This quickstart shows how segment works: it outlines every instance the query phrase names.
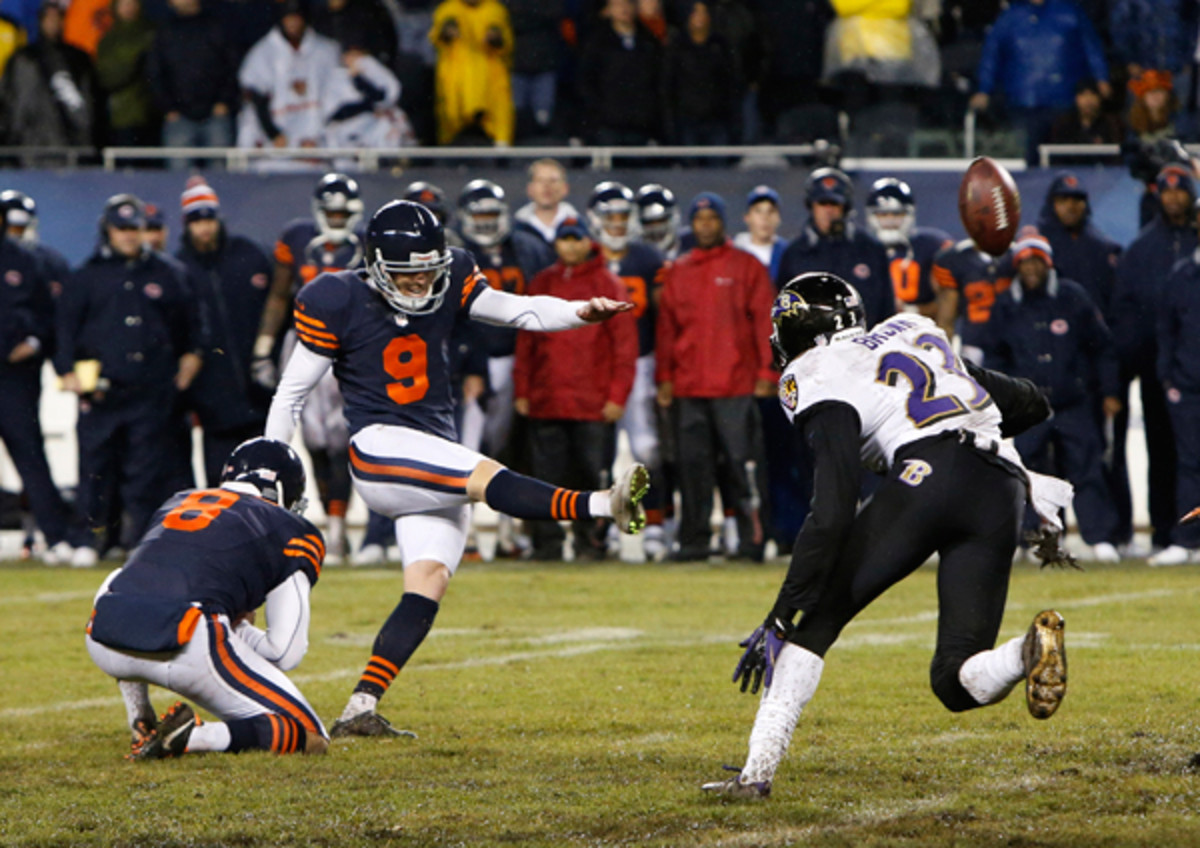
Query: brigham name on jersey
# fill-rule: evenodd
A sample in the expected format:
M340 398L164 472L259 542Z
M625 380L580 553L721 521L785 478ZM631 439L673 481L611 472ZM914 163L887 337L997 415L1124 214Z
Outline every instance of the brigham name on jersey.
M855 409L861 421L861 457L865 466L879 471L890 467L897 450L903 445L944 431L962 429L999 442L1001 416L987 391L969 376L945 335L931 319L916 315L901 315L882 322L866 332L842 336L827 345L811 349L788 364L779 382L779 396L789 421L824 402L846 403Z

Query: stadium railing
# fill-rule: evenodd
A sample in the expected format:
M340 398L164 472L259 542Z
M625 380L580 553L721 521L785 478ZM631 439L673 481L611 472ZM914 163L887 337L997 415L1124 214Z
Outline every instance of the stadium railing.
M609 170L618 165L670 160L734 160L741 169L784 169L792 166L792 159L810 162L839 162L841 167L857 170L900 168L929 171L961 171L972 158L923 159L901 158L838 158L836 149L820 144L778 145L589 147L585 146L501 147L408 147L389 149L331 148L270 148L254 149L232 148L107 147L100 152L103 167L107 172L137 162L156 164L176 159L217 161L231 172L244 172L256 167L288 169L289 165L335 165L340 168L368 173L396 164L411 162L446 162L467 160L508 161L530 160L547 157L576 162L597 171ZM1004 159L1004 164L1014 170L1024 169L1023 161Z

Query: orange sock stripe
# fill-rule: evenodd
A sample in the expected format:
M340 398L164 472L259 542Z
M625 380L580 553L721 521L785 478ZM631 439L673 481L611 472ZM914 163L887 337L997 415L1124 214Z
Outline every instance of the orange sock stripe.
M563 520L566 516L565 503L568 491L562 488L556 488L555 492L552 498L551 510L552 516L556 520Z
M390 688L391 680L380 677L375 673L369 670L363 672L360 678L362 682L379 686L386 690Z
M401 668L385 658L374 654L370 659L368 664L374 664L378 665L385 670L390 672L392 677L399 673L400 669Z
M577 505L580 494L577 490L570 495L569 518L573 520L578 519L578 514Z
M269 746L269 750L276 751L278 747L279 733L278 717L273 714L267 714L268 721L270 722L272 734Z
M389 685L395 679L396 674L377 664L368 663L364 670L364 674L369 673L373 674L379 678L388 681Z
M660 509L650 509L648 508L645 510L647 525L661 525L664 520L664 510Z
M347 502L344 500L331 500L329 504L328 515L331 517L345 517L347 509Z

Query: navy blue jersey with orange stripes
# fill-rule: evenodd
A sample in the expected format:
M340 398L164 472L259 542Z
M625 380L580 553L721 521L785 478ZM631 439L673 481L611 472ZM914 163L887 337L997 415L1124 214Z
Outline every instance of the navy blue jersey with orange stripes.
M625 255L617 261L608 261L608 268L621 279L635 308L634 315L637 321L639 348L639 357L653 353L655 348L657 310L655 303L655 292L661 284L660 276L664 261L662 254L651 245L639 242L631 242Z
M490 287L513 294L525 295L529 283L537 273L554 263L556 257L553 250L540 238L524 231L515 231L493 248L476 244L464 237L464 247L474 258ZM471 329L473 340L491 357L511 356L515 353L517 329L488 325L480 325Z
M934 260L933 277L938 286L958 291L960 296L957 329L963 344L983 349L990 348L990 336L987 326L997 295L1011 286L1015 270L1011 250L998 258L982 253L968 238L939 252Z
M413 428L455 441L456 429L453 416L454 398L448 343L457 321L465 320L470 306L488 283L467 251L451 247L450 283L441 306L429 314L416 316L396 312L367 282L363 271L322 275L299 291L293 316L299 342L314 352L331 359L345 405L345 413L352 435L370 424L386 424Z
M933 302L936 298L936 291L932 278L932 269L935 257L942 249L952 246L953 242L948 233L935 228L916 228L908 242L886 246L889 263L889 270L896 297L901 302L912 305L922 305Z
M276 262L291 268L293 272L293 285L297 288L306 284L322 273L351 270L361 265L363 236L361 232L357 233L357 241L349 240L339 245L328 242L322 236L315 222L310 219L299 219L288 223L275 246L274 255Z
M206 612L235 615L260 608L269 592L300 569L315 586L325 551L322 533L305 518L256 496L218 488L181 491L166 501L152 519L151 527L110 587L110 592L198 602Z

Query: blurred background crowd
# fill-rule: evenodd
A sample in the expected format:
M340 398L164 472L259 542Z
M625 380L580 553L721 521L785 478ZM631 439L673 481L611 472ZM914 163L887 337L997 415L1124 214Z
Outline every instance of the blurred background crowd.
M2 0L0 15L0 143L11 146L396 147L408 145L733 144L836 142L851 156L945 156L960 150L964 114L974 111L989 154L1035 157L1038 143L1082 144L1195 139L1199 11L1193 0L560 0Z

